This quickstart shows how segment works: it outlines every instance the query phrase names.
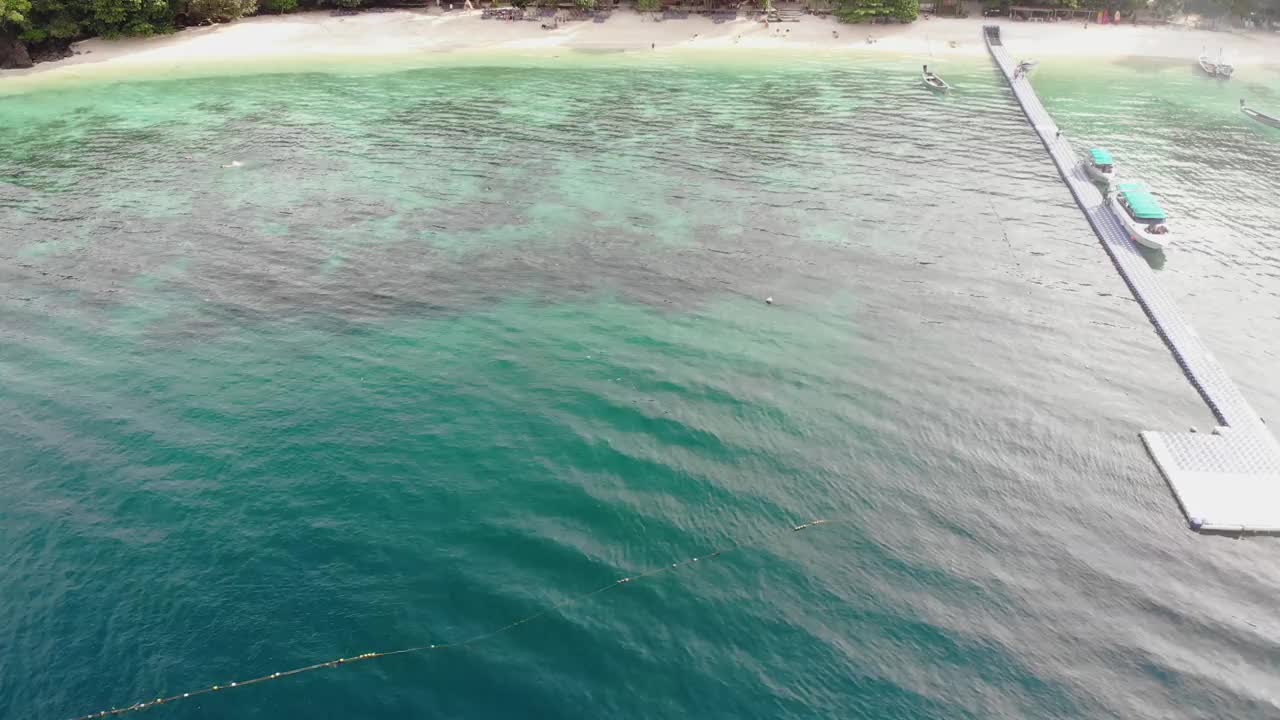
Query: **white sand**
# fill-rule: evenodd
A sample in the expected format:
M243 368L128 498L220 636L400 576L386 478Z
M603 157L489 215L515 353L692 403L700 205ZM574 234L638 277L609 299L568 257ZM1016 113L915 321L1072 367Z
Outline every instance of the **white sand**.
M617 11L606 23L572 22L550 31L540 28L541 22L482 20L479 12L400 11L337 17L324 13L256 17L230 24L185 30L166 37L119 40L92 39L76 45L81 55L29 69L0 72L0 90L18 90L37 81L145 74L169 75L223 71L236 65L260 71L298 67L321 59L435 57L441 54L508 53L533 54L563 50L630 50L660 53L710 51L761 54L763 50L881 52L936 58L982 56L986 52L981 39L982 19L934 19L893 26L842 25L832 20L807 16L800 22L769 25L745 18L718 25L703 17L659 22L629 11ZM1280 61L1280 43L1271 35L1093 24L1005 22L1006 43L1018 57L1070 56L1095 58L1137 56L1190 61L1207 47L1214 56L1223 47L1228 60L1239 66Z

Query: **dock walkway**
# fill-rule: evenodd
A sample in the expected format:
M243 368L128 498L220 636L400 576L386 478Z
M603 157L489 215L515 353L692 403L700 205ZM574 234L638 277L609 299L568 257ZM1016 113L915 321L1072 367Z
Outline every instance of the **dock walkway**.
M1041 103L1025 74L1017 73L1017 65L1003 45L999 26L986 26L983 31L990 54L1010 84L1013 94L1053 159L1061 175L1113 263L1186 376L1221 424L1210 434L1147 431L1140 434L1152 458L1169 485L1193 529L1204 532L1280 534L1280 445L1180 312L1125 229L1108 209L1105 198L1086 174L1080 160Z

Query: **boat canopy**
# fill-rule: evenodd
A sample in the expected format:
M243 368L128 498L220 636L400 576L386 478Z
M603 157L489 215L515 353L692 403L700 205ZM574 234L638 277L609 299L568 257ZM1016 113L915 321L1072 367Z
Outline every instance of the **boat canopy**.
M1144 189L1134 189L1126 190L1122 188L1121 192L1126 204L1135 218L1139 220L1154 221L1166 220L1167 216L1154 197Z
M1106 149L1098 148L1092 148L1090 151L1093 161L1095 165L1113 165L1113 160L1111 155Z

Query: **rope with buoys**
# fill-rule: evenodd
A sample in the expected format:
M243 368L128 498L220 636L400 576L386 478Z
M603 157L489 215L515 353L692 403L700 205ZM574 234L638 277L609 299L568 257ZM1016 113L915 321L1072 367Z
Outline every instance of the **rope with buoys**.
M74 720L90 720L127 714L204 695L279 679L308 672L386 657L437 650L454 649L479 643L539 619L564 607L577 604L602 593L630 583L718 557L735 550L758 545L783 532L799 532L818 525L831 524L834 520L816 519L787 529L763 535L753 540L714 549L710 552L619 579L595 589L566 599L500 627L456 642L429 644L387 651L371 652L336 659L225 684L217 684L186 692L139 702L129 706L96 712L74 718Z

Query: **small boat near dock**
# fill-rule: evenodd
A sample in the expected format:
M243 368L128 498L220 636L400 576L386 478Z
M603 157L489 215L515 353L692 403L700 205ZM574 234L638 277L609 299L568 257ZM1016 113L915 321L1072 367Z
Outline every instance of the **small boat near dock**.
M946 93L952 88L939 76L929 70L927 65L924 65L922 71L922 82L930 89L936 92Z
M1280 118L1268 114L1248 107L1245 100L1241 98L1240 103L1241 112L1247 116L1262 124L1275 128L1280 128Z
M1092 148L1088 159L1084 164L1086 172L1091 179L1109 189L1116 176L1113 159L1108 150L1101 148Z
M1202 71L1211 77L1217 77L1217 64L1210 59L1206 54L1202 52L1198 59L1198 63Z
M1217 76L1223 79L1230 79L1234 72L1234 66L1226 62L1223 58L1223 53L1220 48L1220 53L1216 64Z
M1161 251L1170 243L1170 234L1166 225L1167 215L1144 184L1139 182L1119 183L1115 192L1110 194L1109 201L1112 211L1120 222L1128 231L1131 239L1145 247Z
M1198 59L1198 63L1201 70L1211 77L1215 77L1223 79L1230 79L1234 72L1234 66L1228 63L1223 60L1221 50L1217 61L1210 58L1203 50Z

